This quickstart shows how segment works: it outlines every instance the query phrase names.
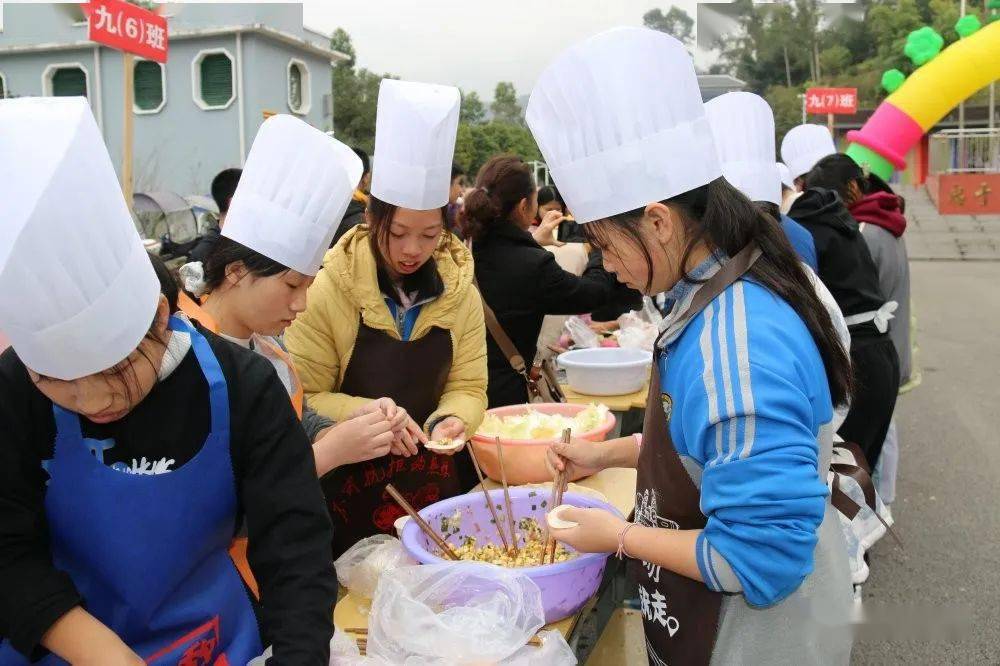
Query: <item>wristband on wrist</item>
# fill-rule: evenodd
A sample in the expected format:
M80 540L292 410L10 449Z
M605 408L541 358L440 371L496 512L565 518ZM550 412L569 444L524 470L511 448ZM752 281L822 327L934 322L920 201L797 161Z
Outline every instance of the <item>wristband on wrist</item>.
M636 527L636 523L628 523L620 529L618 533L618 546L616 556L619 559L627 558L632 559L632 556L627 551L625 547L624 540L627 534L632 528Z

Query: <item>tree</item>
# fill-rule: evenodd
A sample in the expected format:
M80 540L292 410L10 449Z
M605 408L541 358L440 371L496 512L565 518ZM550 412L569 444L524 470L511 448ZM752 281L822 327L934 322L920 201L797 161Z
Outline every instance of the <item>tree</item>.
M356 63L356 53L350 35L342 28L338 27L331 36L331 41L330 45L331 49L344 54L348 56L348 60L338 62L334 67L346 67L352 70Z
M475 90L468 93L462 93L462 97L460 115L460 122L470 124L478 124L484 122L486 113L485 106Z
M502 81L497 83L494 95L494 99L490 106L494 121L504 122L517 125L523 123L522 112L521 108L517 100L517 94L514 85L510 82Z
M383 78L397 78L390 74L378 74L363 68L356 68L356 54L350 35L339 27L333 34L331 40L331 48L348 56L347 60L338 62L333 68L332 82L333 88L333 128L338 139L346 144L358 147L370 153L374 150L375 121L379 86Z
M683 9L672 5L665 15L660 8L656 8L648 11L642 16L645 27L664 32L673 36L686 46L690 46L693 41L693 31L694 21Z
M540 153L529 130L522 125L496 121L480 124L460 123L456 141L455 162L461 166L470 174L475 174L488 159L498 154L514 154L527 161L540 160Z

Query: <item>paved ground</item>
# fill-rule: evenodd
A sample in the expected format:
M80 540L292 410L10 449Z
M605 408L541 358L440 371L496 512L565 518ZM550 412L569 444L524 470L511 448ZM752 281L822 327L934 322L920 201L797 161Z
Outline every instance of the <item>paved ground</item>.
M911 266L922 384L901 398L897 413L901 429L901 466L897 499L893 511L905 548L900 550L885 539L876 547L872 564L873 575L865 588L865 600L934 609L942 619L949 604L967 608L973 618L963 639L955 642L864 642L855 649L856 665L907 664L1000 664L1000 392L997 388L1000 365L1000 261L912 261ZM924 218L917 212L926 245L934 259L973 245L981 255L999 245L1000 219L993 220L990 229L983 220L957 219L946 223L963 228L979 226L982 230L955 232L950 246L926 228L941 224L931 216ZM920 238L909 247L920 246Z
M907 200L906 213L908 220L907 241L910 258L914 260L1000 260L1000 215L974 216L970 215L942 216L937 212L923 188L918 189L902 187L897 189Z

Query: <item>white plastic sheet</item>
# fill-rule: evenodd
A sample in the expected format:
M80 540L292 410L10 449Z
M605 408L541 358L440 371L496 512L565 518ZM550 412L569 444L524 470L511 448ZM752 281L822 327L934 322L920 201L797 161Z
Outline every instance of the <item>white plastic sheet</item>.
M565 642L552 638L540 648L525 645L544 624L541 594L536 584L526 576L516 571L479 563L463 562L399 568L385 574L379 584L369 617L368 656L393 664L412 666L436 666L491 663L531 666L544 664L558 666L575 664L575 659Z
M339 557L334 563L339 582L354 595L368 599L373 597L380 578L384 573L401 566L408 566L417 564L406 554L399 539L388 535L380 534L359 541Z

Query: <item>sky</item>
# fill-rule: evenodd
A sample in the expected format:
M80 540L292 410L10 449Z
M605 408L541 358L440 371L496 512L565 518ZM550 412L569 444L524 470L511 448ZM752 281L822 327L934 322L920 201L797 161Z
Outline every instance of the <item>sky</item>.
M498 80L512 81L520 96L528 94L544 66L562 50L574 43L608 28L623 25L641 26L643 13L658 6L665 12L671 5L651 0L424 0L304 0L304 24L330 33L340 26L352 36L359 65L379 73L391 73L409 80L455 85L466 91L475 91L488 103ZM694 17L695 0L677 0L677 4Z

